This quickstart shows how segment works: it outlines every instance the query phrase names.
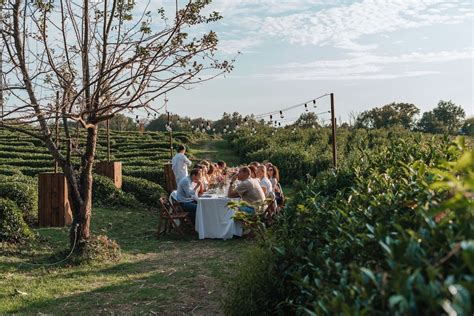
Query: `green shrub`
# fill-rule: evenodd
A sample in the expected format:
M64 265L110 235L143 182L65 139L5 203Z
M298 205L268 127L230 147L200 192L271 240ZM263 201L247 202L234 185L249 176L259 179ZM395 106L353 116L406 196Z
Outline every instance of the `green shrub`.
M162 196L166 196L167 194L163 188L159 184L143 179L125 176L123 178L122 190L123 190L134 195L138 201L147 205L156 207L158 204L158 199Z
M231 280L224 303L224 310L226 315L271 315L275 308L272 304L273 302L284 299L281 289L283 285L280 281L272 275L273 254L268 248L262 247L252 247L245 255L243 259L244 265L241 265L237 275Z
M22 212L24 218L27 222L31 223L35 222L37 218L38 208L38 204L37 187L34 185L25 182L25 183L14 181L15 178L10 177L10 181L0 182L0 198L9 199L15 202L19 208Z
M15 168L7 168L3 167L1 168L0 169L0 175L12 176L15 175L22 175L21 171Z
M0 241L15 242L23 242L27 241L33 237L33 235L28 226L23 219L21 210L18 207L15 202L4 198L0 198Z
M283 213L263 246L272 250L272 261L268 264L274 277L282 282L282 295L268 298L275 314L301 314L418 315L436 315L453 312L459 315L472 315L472 304L474 261L474 163L472 151L462 149L461 143L451 145L447 139L434 141L410 134L402 138L395 133L385 139L373 136L370 142L380 144L369 149L363 148L352 155L352 161L346 161L338 172L325 172L310 180ZM241 267L250 270L259 268L248 258ZM251 293L251 282L243 282L241 291ZM262 282L260 276L254 276L255 284ZM256 294L257 300L268 296ZM267 288L273 284L267 280Z
M100 175L95 174L93 182L93 201L96 206L119 206L130 207L139 205L139 203L134 196L121 190L116 188L113 182L110 178Z
M157 167L129 167L127 166L123 168L123 175L132 177L145 179L154 182L158 184L163 183L165 183L164 172L163 168Z

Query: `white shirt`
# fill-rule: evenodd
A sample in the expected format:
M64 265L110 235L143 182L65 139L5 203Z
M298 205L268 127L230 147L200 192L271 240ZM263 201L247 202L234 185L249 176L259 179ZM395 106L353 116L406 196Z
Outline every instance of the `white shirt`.
M172 162L172 169L175 176L176 182L178 185L180 181L184 177L188 176L188 166L192 166L192 162L182 153L178 153L173 157Z
M260 180L260 186L266 189L266 190L265 194L267 195L272 192L273 192L273 188L272 184L268 178L264 177Z

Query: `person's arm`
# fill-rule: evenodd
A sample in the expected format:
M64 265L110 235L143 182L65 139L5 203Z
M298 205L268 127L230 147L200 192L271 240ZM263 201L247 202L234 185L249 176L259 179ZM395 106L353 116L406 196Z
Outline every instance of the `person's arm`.
M262 189L265 195L266 195L267 191L267 187L265 186L261 186Z
M233 179L230 183L228 194L228 197L231 198L235 198L240 197L239 193L235 190L233 186L234 182L234 181Z
M192 162L187 158L188 157L184 155L184 163L189 166L193 165L192 164Z

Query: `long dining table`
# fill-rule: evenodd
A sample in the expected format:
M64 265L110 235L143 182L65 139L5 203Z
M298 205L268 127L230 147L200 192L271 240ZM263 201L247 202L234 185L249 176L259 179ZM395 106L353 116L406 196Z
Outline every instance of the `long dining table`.
M211 238L224 239L230 239L234 236L242 236L242 227L240 223L232 218L235 213L235 211L227 207L227 203L233 199L226 197L222 197L215 195L204 195L198 199L195 224L195 228L199 235L199 239Z

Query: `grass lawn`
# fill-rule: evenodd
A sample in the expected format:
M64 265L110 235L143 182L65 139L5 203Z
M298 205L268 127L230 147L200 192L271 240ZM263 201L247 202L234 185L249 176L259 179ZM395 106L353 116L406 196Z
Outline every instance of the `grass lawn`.
M120 262L112 264L101 264L70 267L66 266L30 266L25 263L47 262L47 258L56 251L67 248L67 228L51 228L35 229L43 241L28 249L15 249L12 254L4 244L0 252L0 314L7 313L34 314L41 313L64 314L103 314L118 313L135 314L140 313L153 314L157 313L176 314L188 313L205 314L213 314L220 313L220 301L223 296L226 283L236 270L241 255L252 243L247 240L238 239L228 240L198 240L191 236L185 240L170 237L158 240L155 235L158 220L157 215L145 210L94 208L92 227L94 234L106 234L121 245L123 257Z
M68 228L50 228L34 229L40 237L36 245L28 248L12 249L7 245L0 243L0 314L9 313L32 314L44 313L53 314L82 314L86 315L105 314L222 314L220 303L225 293L226 283L237 270L240 258L247 248L251 246L252 241L241 239L225 240L197 240L197 236L191 236L185 240L175 237L157 240L156 235L158 216L150 211L141 209L127 209L93 208L92 227L93 234L104 234L117 241L122 248L122 259L116 263L88 265L71 267L63 265L56 266L40 265L33 266L26 263L47 263L53 254L68 248ZM238 165L238 159L222 139L209 142L202 142L192 146L194 156L214 160L224 160L230 165Z

